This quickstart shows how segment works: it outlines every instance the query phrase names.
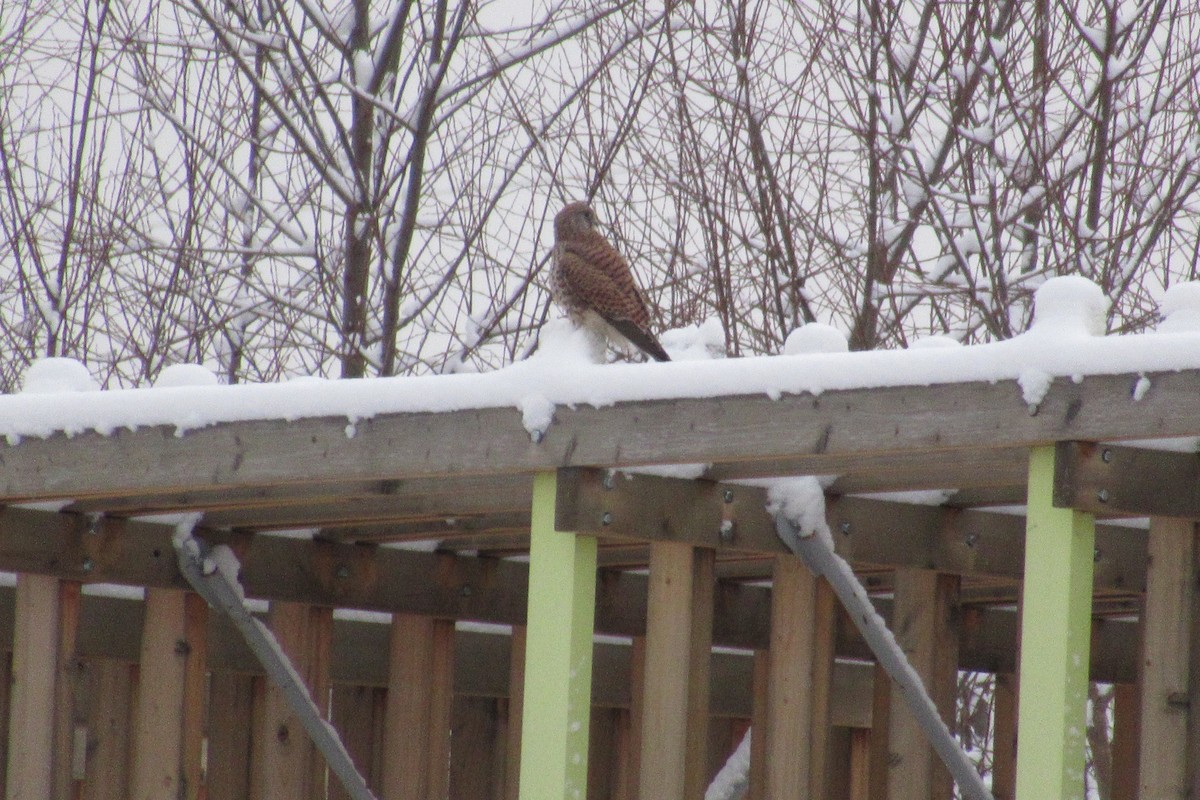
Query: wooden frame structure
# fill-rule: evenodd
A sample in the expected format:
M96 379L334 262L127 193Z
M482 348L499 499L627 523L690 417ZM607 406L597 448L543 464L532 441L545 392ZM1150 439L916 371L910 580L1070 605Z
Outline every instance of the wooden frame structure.
M696 797L747 728L752 729L751 797L949 798L950 787L822 582L813 578L776 537L764 489L741 481L796 474L833 475L826 512L838 552L855 566L945 714L958 668L1002 675L992 787L997 799L1078 797L1082 783L1083 690L1088 679L1119 684L1113 780L1123 798L1200 791L1200 621L1195 520L1200 519L1200 456L1139 447L1139 441L1200 436L1200 370L1056 378L1034 408L1013 382L974 382L795 395L688 398L557 409L554 423L533 443L517 409L500 408L384 415L357 421L350 437L343 417L221 423L178 436L169 428L59 434L0 445L0 570L18 573L15 591L0 590L0 644L13 652L0 705L9 732L3 754L5 797L337 797L313 751L224 623L186 591L171 549L172 526L141 515L202 512L198 534L239 554L247 596L270 602L266 618L381 798ZM611 471L660 463L707 463L699 481ZM937 507L862 494L954 489ZM92 594L89 583L144 587L141 600ZM511 625L508 635L455 629L455 620ZM333 608L391 614L388 625L333 614ZM435 552L390 547L397 542L436 542ZM1150 517L1149 530L1117 524L1122 517ZM1026 519L996 508L1029 504Z

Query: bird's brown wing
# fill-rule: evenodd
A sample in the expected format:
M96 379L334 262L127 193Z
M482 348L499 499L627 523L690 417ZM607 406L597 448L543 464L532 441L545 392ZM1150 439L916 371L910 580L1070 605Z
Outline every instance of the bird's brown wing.
M603 237L598 235L559 243L558 266L563 291L572 296L567 300L583 304L607 320L626 320L643 329L648 329L650 317L648 309L633 279L628 263Z

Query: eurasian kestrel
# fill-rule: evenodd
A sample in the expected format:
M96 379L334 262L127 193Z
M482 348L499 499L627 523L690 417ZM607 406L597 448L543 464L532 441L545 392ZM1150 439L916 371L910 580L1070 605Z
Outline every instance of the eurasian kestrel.
M650 315L645 299L635 282L628 263L597 229L597 216L586 202L573 202L563 208L554 220L555 241L551 281L554 298L575 323L619 347L628 342L658 361L670 361L669 357L649 329Z

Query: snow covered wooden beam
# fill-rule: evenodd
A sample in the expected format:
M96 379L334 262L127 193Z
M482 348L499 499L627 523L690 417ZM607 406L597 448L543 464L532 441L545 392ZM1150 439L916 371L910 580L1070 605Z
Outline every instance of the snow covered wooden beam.
M534 484L529 575L529 600L522 719L522 736L519 797L523 800L572 800L586 794L596 583L596 538L557 531L554 526L556 477L552 471L536 475Z
M1092 574L1095 546L1093 515L1053 506L1055 447L1035 447L1030 457L1025 580L1023 584L1020 656L1017 771L1016 800L1067 800L1084 796L1085 740L1092 597Z
M1013 379L938 383L929 371L930 385L888 386L864 377L870 387L825 391L818 395L780 391L787 360L747 359L713 365L714 387L741 386L742 394L672 397L666 392L675 364L653 372L665 381L651 392L648 370L631 373L622 393L649 399L613 399L612 391L601 391L596 405L588 405L587 386L557 388L552 422L532 440L515 395L511 405L462 409L463 396L440 411L362 413L371 406L359 397L408 397L412 407L431 406L476 381L482 390L506 377L472 376L471 380L378 381L376 393L357 382L338 382L322 391L310 386L208 387L191 409L181 396L162 397L146 390L70 396L35 401L20 395L0 399L0 414L9 435L0 448L0 499L116 497L158 491L207 490L301 482L354 481L479 474L525 474L572 465L631 466L668 462L712 464L722 477L761 473L756 464L793 474L858 474L888 470L887 457L923 453L940 460L949 486L961 467L954 453L1000 448L1018 448L1064 440L1134 439L1200 435L1200 408L1187 400L1200 394L1200 369L1084 376L1079 381L1042 374L1032 395ZM262 416L276 414L293 418L220 421L223 400ZM627 370L609 365L596 374L597 386L611 387ZM916 354L870 354L876 358L906 357L909 365ZM762 392L738 375L751 371ZM53 432L70 426L74 435Z
M1200 454L1085 442L1072 441L1059 443L1056 448L1054 501L1057 506L1103 514L1119 514L1200 519Z

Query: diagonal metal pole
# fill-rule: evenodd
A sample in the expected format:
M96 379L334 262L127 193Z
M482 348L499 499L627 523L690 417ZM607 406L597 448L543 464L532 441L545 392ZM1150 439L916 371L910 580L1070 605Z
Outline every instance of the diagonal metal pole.
M964 797L970 800L995 800L969 759L943 722L918 675L869 599L866 591L847 563L817 536L802 536L795 525L781 513L775 513L777 535L815 573L828 581L881 665L900 689L906 703L929 740L931 745L959 787Z
M283 652L274 636L263 623L251 615L245 605L242 591L233 571L220 568L223 556L228 555L227 563L237 563L232 553L222 554L219 548L211 548L191 535L197 518L191 518L177 526L174 541L179 568L192 587L212 606L229 617L273 682L280 688L289 707L299 720L352 800L376 800L335 731L322 717L305 684Z

